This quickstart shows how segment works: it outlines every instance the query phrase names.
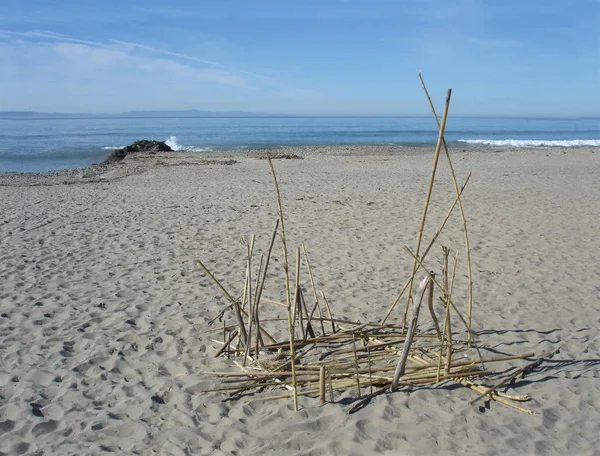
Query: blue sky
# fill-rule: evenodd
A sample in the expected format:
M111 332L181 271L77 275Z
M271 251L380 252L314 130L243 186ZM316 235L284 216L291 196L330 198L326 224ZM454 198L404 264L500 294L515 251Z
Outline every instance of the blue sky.
M416 75L421 69L433 98L441 110L446 88L453 87L452 112L465 115L600 116L600 0L197 0L193 1L121 0L1 0L0 7L0 110L24 110L66 112L116 112L147 109L237 110L299 114L421 115L429 112Z

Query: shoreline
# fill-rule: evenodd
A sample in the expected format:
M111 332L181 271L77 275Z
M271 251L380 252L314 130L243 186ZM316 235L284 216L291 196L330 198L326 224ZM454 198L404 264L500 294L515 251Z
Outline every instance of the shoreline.
M144 172L157 167L190 165L233 164L231 161L262 157L267 153L278 155L296 155L302 158L310 156L360 156L425 155L434 151L435 147L387 145L341 144L334 145L290 146L270 148L246 149L229 149L199 152L179 151L151 154L137 154L129 156L122 160L111 164L94 164L89 166L34 172L0 171L0 186L27 186L70 185L80 183L105 182ZM466 145L462 147L449 147L451 155L472 154L544 154L548 155L561 154L600 153L600 147L503 147Z

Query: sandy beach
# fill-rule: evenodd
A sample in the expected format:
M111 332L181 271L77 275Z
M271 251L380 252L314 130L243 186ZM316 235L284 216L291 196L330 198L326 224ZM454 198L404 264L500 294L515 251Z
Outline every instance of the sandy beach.
M600 217L600 148L468 149L451 151L459 182L473 174L463 196L471 240L475 306L473 327L483 350L489 353L540 353L560 347L560 354L510 389L533 399L525 404L536 413L530 416L494 403L469 406L476 393L450 382L378 396L359 413L349 415L350 395L338 395L335 403L321 406L313 396L300 398L300 411L294 413L291 401L226 400L223 393L202 391L219 386L209 371L233 369L227 360L211 357L221 336L209 322L225 307L225 301L194 260L202 259L229 290L240 291L244 280L246 240L256 233L257 248L266 249L277 214L269 167L259 151L129 157L116 166L34 174L0 173L0 455L76 455L109 453L147 455L271 455L383 454L594 455L600 446L600 286L598 224ZM315 146L280 150L303 158L274 160L282 194L289 246L307 245L318 288L326 292L335 313L360 322L377 321L393 301L410 272L412 261L402 246L415 246L431 165L433 149L375 146ZM446 162L441 160L427 224L426 238L438 226L455 196ZM456 213L437 243L451 247L464 260L462 225ZM266 298L282 300L281 247L273 250L274 267L265 289ZM457 278L456 302L466 303L464 273ZM398 323L402 312L398 307L391 319ZM506 364L522 367L522 359Z

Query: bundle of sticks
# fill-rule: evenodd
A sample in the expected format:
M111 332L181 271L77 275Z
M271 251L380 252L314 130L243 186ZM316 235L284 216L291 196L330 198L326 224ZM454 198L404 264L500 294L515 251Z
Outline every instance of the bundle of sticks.
M210 270L198 259L199 264L227 301L227 307L216 317L223 321L222 338L214 342L219 344L213 356L226 356L237 367L238 371L210 372L221 380L222 385L210 391L222 391L232 397L252 395L250 400L265 400L291 398L297 411L299 396L319 396L320 403L333 402L340 392L355 391L356 401L349 412L360 410L375 396L402 388L453 381L472 390L479 395L471 401L471 405L482 399L492 400L520 411L532 414L532 410L522 406L520 402L529 400L529 396L510 394L500 391L520 375L524 376L558 351L546 353L520 369L509 368L503 377L490 385L483 384L499 374L489 368L489 364L535 357L534 353L483 357L471 329L473 305L473 286L467 225L461 198L471 173L459 187L444 136L451 94L448 90L441 123L438 118L420 73L419 77L439 129L439 133L415 251L403 246L413 260L412 272L399 293L382 318L376 322L364 323L334 317L330 303L323 292L317 292L307 250L304 244L295 251L295 275L291 278L281 196L271 158L267 155L278 205L278 214L266 254L260 257L258 271L254 270L255 235L247 243L247 258L244 284L238 298L229 293ZM465 242L468 296L465 317L452 298L458 262L455 255L450 268L450 248L441 247L441 281L424 263L457 205L460 211ZM422 250L423 233L442 147L448 161L456 197L426 248ZM285 299L281 302L262 297L273 248L278 233L282 244ZM433 325L433 331L418 331L422 302L426 302ZM302 262L305 267L313 297L313 303L306 302L300 280ZM400 324L388 324L389 317L405 295L406 305ZM441 326L434 308L436 290L443 305L443 318ZM283 388L289 390L282 394L254 395L258 392ZM452 329L459 324L463 327L460 333L454 335ZM277 342L273 327L279 336L286 334L285 340ZM267 306L274 311L265 317L264 310ZM417 287L417 274L425 275ZM285 321L288 331L280 331Z

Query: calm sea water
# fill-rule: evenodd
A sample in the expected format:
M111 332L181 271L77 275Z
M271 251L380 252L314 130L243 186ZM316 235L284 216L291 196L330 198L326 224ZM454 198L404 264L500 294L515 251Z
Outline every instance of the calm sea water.
M111 148L121 147L140 139L168 140L173 147L193 153L208 153L212 150L323 144L370 144L429 145L436 143L437 131L432 117L295 117L251 118L91 118L69 119L0 119L0 171L38 171L83 166L102 161L110 152ZM479 118L453 117L448 120L445 138L451 145L505 147L561 146L566 147L600 146L600 119L557 119Z

